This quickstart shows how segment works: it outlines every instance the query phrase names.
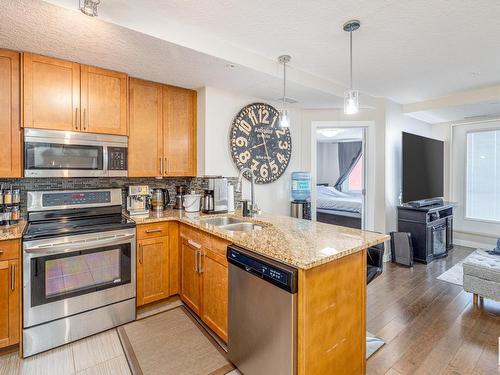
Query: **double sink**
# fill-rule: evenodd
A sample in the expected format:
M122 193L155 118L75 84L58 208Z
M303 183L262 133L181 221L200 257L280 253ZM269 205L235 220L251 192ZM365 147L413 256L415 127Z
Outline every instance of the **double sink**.
M206 224L214 226L218 228L230 231L237 232L250 232L262 229L262 225L257 224L234 217L228 216L221 217L216 217L199 220L201 224Z

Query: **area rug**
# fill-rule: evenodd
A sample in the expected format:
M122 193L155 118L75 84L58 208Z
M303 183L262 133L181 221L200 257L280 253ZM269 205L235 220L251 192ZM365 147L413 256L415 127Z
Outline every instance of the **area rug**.
M376 352L386 343L381 339L375 336L369 332L367 332L366 335L366 359L370 358Z
M224 352L194 319L184 307L180 306L171 310L130 323L118 328L118 333L133 375L166 375L170 374L181 375L222 375L230 372L235 368L225 357Z
M470 257L474 254L481 249L479 249L471 253L466 258L459 262L449 269L437 277L437 279L443 281L460 286L463 286L463 263Z

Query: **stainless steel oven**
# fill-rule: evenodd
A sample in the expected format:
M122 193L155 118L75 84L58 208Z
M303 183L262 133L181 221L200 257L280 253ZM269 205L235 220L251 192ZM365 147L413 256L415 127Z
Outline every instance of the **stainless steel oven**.
M112 177L127 176L128 160L128 140L126 136L119 136L77 132L33 129L24 129L24 177Z
M136 244L135 224L121 214L120 189L101 190L46 192L28 192L28 225L23 237L23 356L29 356L102 331L135 319L136 273Z

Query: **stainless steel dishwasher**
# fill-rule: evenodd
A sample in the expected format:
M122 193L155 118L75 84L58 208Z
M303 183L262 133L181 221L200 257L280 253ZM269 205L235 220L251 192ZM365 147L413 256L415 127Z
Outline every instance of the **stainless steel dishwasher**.
M228 357L244 375L281 374L296 374L297 316L297 269L285 265L241 248L230 245L227 252L229 267L228 347Z

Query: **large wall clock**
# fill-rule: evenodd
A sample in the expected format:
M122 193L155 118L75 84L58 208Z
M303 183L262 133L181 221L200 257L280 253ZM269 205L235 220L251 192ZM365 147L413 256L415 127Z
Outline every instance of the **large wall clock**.
M233 121L230 132L230 149L233 160L236 165L240 170L245 167L251 168L255 177L255 183L262 184L270 183L278 179L285 171L290 161L292 149L292 142L289 129L279 127L279 113L274 107L264 103L253 103L242 108L238 113Z

